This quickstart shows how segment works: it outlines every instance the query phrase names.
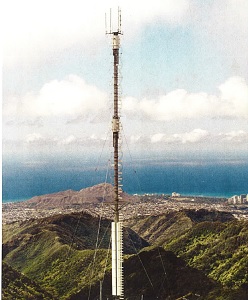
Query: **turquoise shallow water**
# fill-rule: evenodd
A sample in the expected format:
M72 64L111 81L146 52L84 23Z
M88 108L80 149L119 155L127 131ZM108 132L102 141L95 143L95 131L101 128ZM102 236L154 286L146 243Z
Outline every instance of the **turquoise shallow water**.
M161 165L157 164L153 165L136 165L134 168L130 163L128 167L123 166L123 188L126 192L134 194L153 193L162 193L169 194L175 191L185 195L196 195L221 197L228 197L237 194L248 194L248 164L236 165ZM104 167L97 169L87 166L78 168L70 167L65 168L61 165L48 165L44 167L35 168L25 167L21 165L13 165L9 164L3 166L2 196L3 202L23 201L37 195L41 195L70 189L77 190L103 182L107 179L107 182L111 182L111 172L106 170Z

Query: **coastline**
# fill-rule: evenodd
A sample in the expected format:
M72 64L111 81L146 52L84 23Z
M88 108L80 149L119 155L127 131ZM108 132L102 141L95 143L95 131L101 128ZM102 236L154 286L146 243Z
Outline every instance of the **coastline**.
M235 195L246 194L248 194L248 192L238 192L233 194L229 193L230 194L214 193L185 193L179 191L165 192L152 192L148 191L150 192L143 192L135 193L136 192L131 193L129 192L127 193L133 196L145 196L143 195L156 196L167 195L171 196L173 192L177 192L182 196L180 197L205 198L227 199ZM6 204L15 203L24 202L34 197L39 196L43 196L47 194L42 194L44 195L34 195L26 198L8 199L2 199L2 204Z
M137 166L135 172L131 166L127 166L123 171L123 178L122 182L125 192L129 194L160 194L170 195L174 192L184 195L195 197L197 196L218 198L221 197L228 198L235 195L248 194L248 164L244 166L233 165L212 167L208 166L185 166L182 168L179 166L169 166L151 165ZM68 190L72 190L76 191L102 183L106 177L106 170L101 169L97 171L84 169L75 170L69 169L62 169L52 165L49 169L30 169L18 167L7 169L3 172L2 193L2 203L17 202L22 202L36 196L40 196ZM107 178L107 182L111 182L111 178Z
M125 220L136 217L165 214L170 211L191 210L200 210L222 212L232 214L237 219L248 219L248 204L236 205L228 205L227 198L199 197L195 197L189 196L188 198L183 196L179 197L170 197L159 195L144 195L139 197L139 201L130 202L123 208L122 213L123 220ZM86 202L77 204L73 203L60 204L56 205L52 202L29 203L29 202L4 203L2 207L2 224L6 224L18 221L25 221L31 219L37 219L49 217L56 215L61 215L75 213L84 212L98 218L100 216L109 219L113 219L113 210L111 205L104 205L96 200L95 202Z

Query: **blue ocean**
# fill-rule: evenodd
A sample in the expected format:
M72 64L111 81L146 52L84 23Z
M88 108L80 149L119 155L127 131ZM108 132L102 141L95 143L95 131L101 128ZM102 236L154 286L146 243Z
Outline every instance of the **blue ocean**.
M174 191L184 195L196 195L220 197L229 197L236 194L248 194L248 163L244 164L192 164L169 164L151 163L147 164L141 163L130 163L123 166L123 191L133 194L156 193L170 194ZM103 182L112 182L112 171L106 166L95 167L93 163L87 163L80 165L49 164L42 166L31 166L11 162L3 164L2 191L2 196L3 202L23 201L37 195L41 195L71 189L76 191Z

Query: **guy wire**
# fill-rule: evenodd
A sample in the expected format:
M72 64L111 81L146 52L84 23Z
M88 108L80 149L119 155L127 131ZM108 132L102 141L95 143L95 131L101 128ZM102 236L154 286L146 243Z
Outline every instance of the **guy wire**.
M92 266L90 274L90 285L89 289L88 300L90 299L91 288L92 286L92 281L91 281L93 276L95 264L98 247L100 246L100 242L98 246L100 232L102 216L103 207L106 194L106 190L104 188L103 195L101 205L101 207L99 217L98 228L96 240L94 253L92 265L91 263L91 267ZM104 185L106 186L109 170L109 160L108 163L106 172ZM106 234L106 231L105 232Z

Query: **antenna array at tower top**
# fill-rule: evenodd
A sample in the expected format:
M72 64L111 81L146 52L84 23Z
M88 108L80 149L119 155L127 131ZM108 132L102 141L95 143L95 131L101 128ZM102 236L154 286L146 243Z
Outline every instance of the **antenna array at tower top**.
M109 13L109 17L107 13L105 13L105 30L106 34L122 34L121 27L121 10L118 6L118 15L116 18L116 14L114 18L112 16L112 9L110 9Z

